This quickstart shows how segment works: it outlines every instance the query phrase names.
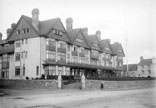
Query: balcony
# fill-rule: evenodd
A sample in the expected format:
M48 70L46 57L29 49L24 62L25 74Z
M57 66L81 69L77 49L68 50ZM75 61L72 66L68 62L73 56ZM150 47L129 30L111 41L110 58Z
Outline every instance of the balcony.
M9 68L9 62L2 62L2 68L5 69Z
M99 56L92 53L91 53L90 57L93 59L98 59L99 57Z
M72 51L72 55L74 56L78 56L78 52L76 51Z
M47 49L45 50L56 51L56 46L51 46L47 45L46 48Z
M66 48L57 48L58 53L59 52L66 53Z
M80 58L81 57L85 57L85 53L79 53Z
M12 44L7 46L1 47L0 48L0 54L2 54L13 53L14 51L14 44Z
M46 62L55 62L55 59L46 59Z

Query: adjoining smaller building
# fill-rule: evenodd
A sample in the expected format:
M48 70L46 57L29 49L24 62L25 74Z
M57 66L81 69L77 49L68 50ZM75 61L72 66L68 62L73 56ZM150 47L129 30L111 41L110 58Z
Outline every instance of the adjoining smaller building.
M129 64L127 65L129 66L125 65L123 66L125 73L125 75L123 76L128 77L156 77L156 73L155 75L156 71L156 59L155 57L148 59L144 59L142 55L140 58L140 62L137 64ZM127 72L127 68L128 66L128 71Z

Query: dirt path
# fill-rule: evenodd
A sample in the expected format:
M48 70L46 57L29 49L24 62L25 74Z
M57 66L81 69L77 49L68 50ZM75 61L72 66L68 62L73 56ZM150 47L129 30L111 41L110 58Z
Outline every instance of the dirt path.
M28 94L22 95L23 90L21 93L21 94L9 96L5 96L0 98L0 108L154 108L156 107L155 98L155 88L147 88L145 89L128 90L122 91L102 91L98 90L94 91L72 91L72 89L70 93L70 90L66 91L57 91L51 92L44 90L41 92L42 91L38 91L38 93L36 93L37 91L31 93L30 91L29 96Z

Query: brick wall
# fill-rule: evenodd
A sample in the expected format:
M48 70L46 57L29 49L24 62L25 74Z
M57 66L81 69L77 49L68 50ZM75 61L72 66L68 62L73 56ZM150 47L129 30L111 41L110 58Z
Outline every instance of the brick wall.
M33 88L31 89L36 88L50 88L57 89L57 80L0 80L0 88L5 88L3 87L11 88L15 88L19 89L17 88L21 89L19 88L25 88L29 89Z
M118 89L122 88L123 89L138 88L152 87L155 86L156 82L155 84L155 80L139 80L135 81L104 81L103 80L104 85L104 89ZM86 80L86 89L100 89L101 83L102 81L96 80Z

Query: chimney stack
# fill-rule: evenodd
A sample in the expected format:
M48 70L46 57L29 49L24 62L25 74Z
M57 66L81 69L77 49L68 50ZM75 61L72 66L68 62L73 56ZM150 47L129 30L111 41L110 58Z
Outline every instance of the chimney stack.
M14 23L11 24L11 29L13 30L15 28L16 24Z
M83 33L86 37L88 34L88 28L82 28Z
M2 39L2 33L0 31L0 42Z
M12 29L8 28L6 32L7 34L7 38L9 36L12 31Z
M70 16L70 18L67 18L66 21L66 30L68 31L72 30L73 26L73 20Z
M39 10L36 8L32 10L32 24L36 30L39 30Z
M142 61L144 59L143 56L140 56L140 61Z
M96 31L96 35L99 41L101 41L101 31L97 30L99 31Z

